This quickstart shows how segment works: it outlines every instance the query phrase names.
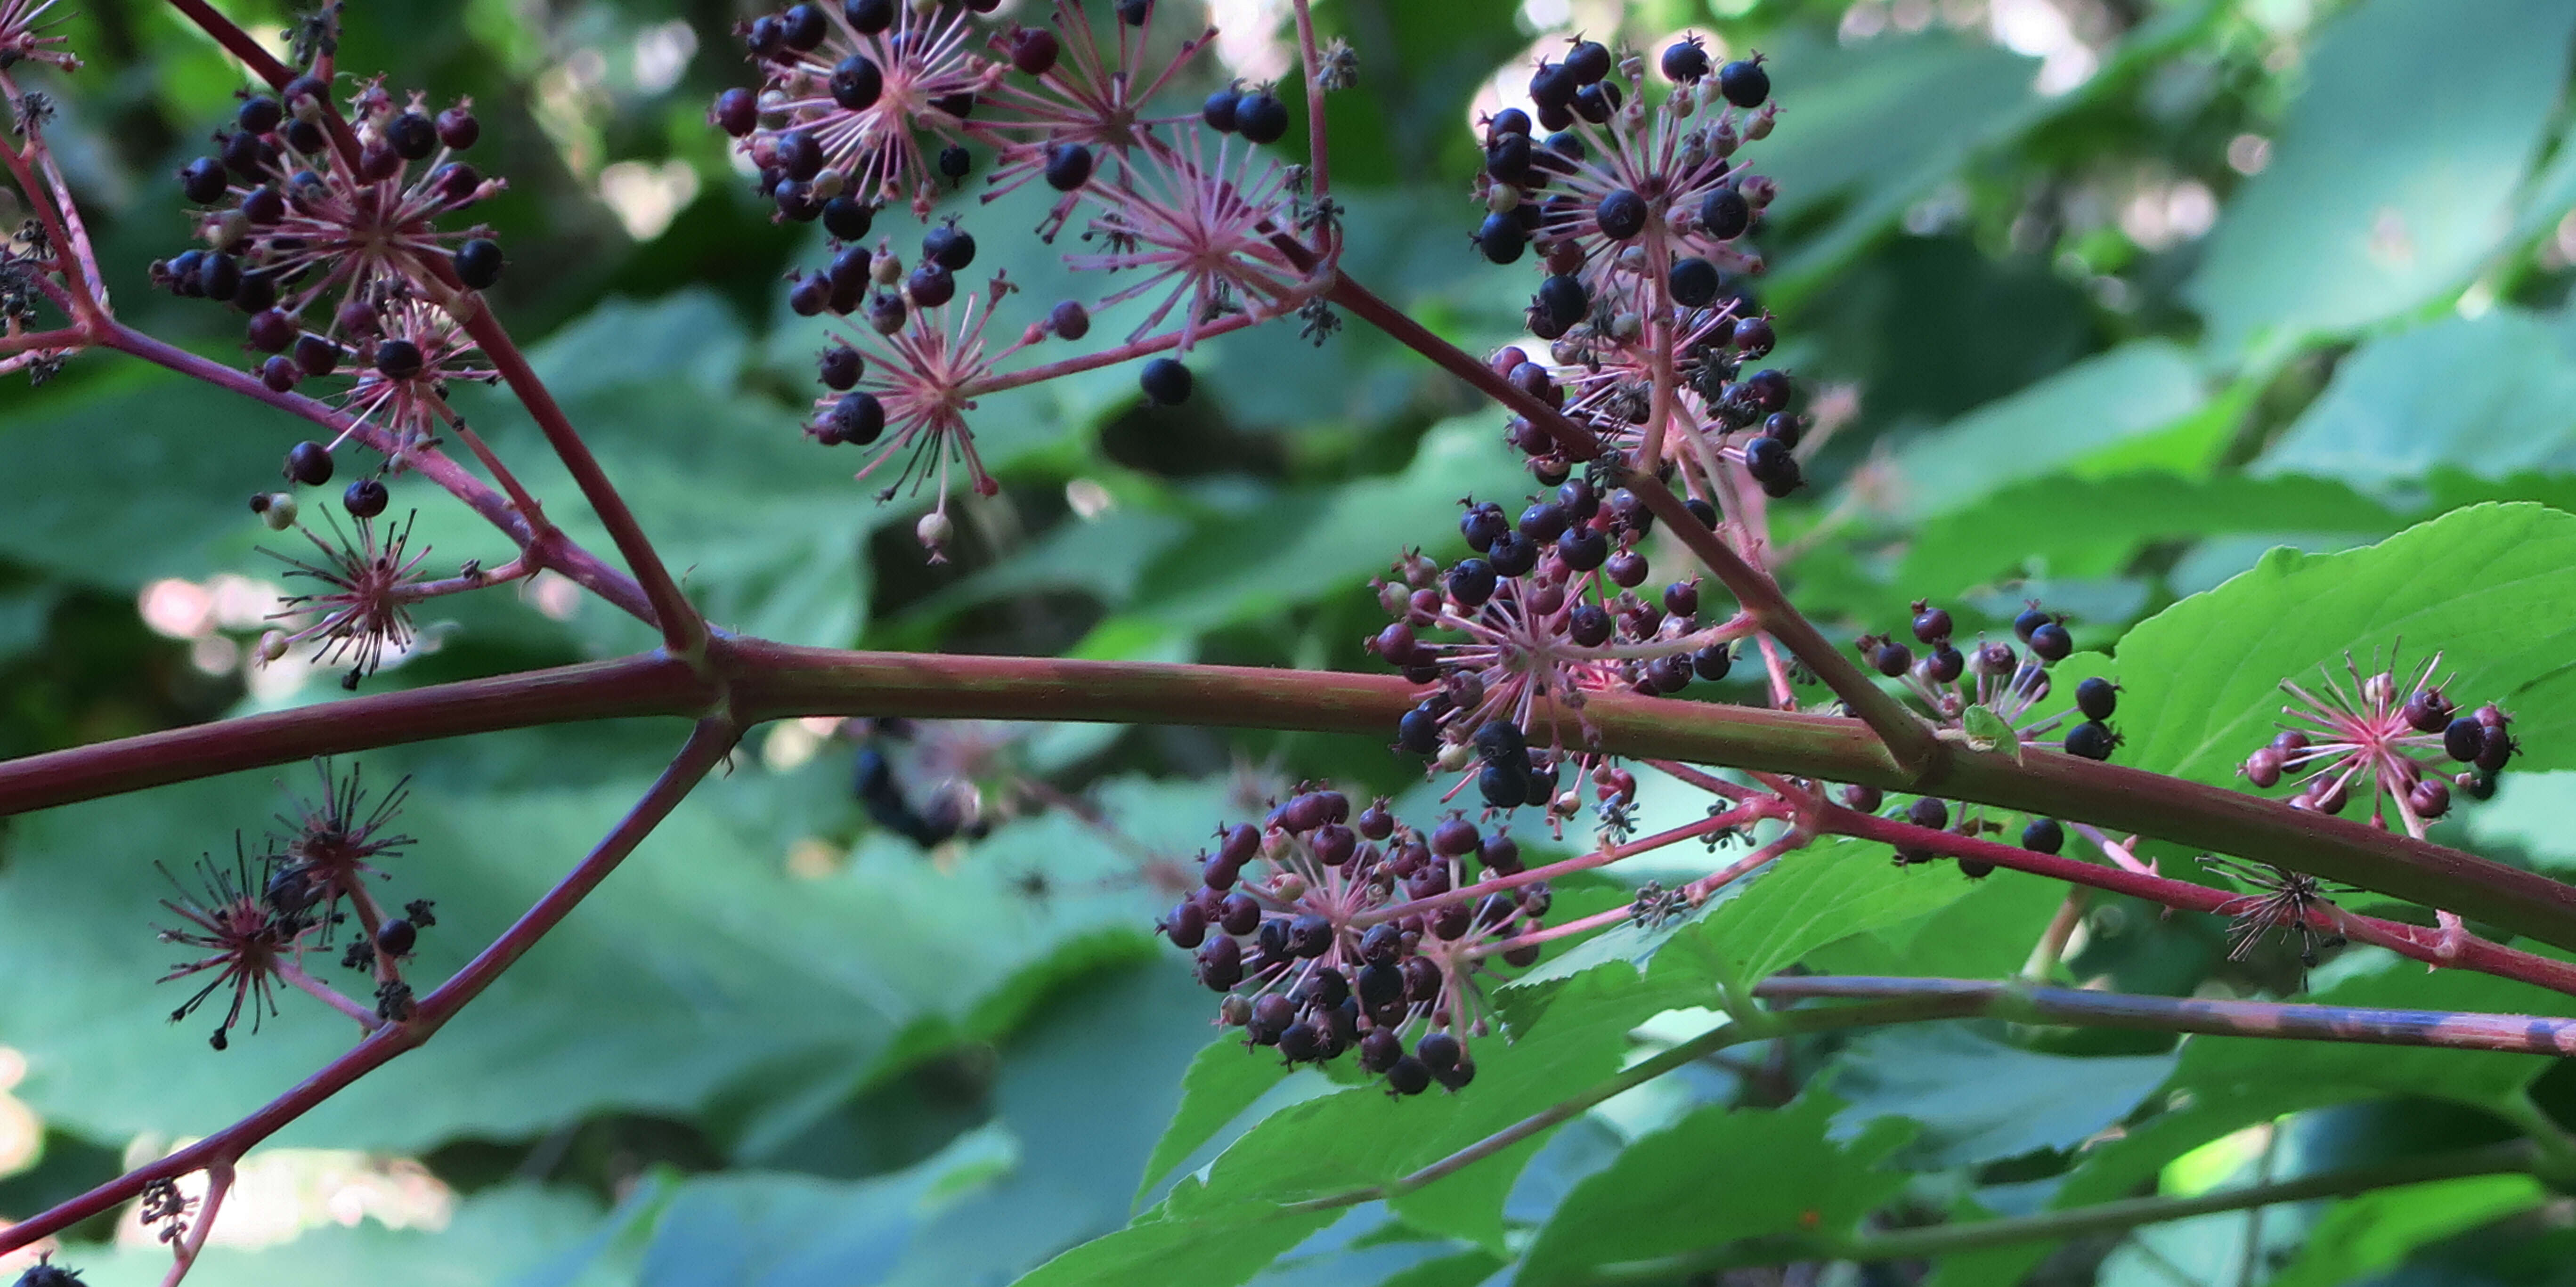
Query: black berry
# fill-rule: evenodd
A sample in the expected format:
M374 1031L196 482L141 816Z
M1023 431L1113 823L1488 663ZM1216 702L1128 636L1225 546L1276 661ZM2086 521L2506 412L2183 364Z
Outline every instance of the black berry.
M189 161L179 172L179 180L183 193L189 201L200 205L213 204L223 199L228 187L228 181L223 165L215 158L202 157Z
M1661 70L1667 78L1677 83L1693 83L1705 78L1710 72L1711 60L1696 34L1665 48L1661 56Z
M1714 189L1703 198L1699 213L1700 227L1706 235L1715 240L1729 240L1741 236L1750 226L1751 206L1735 187L1728 185Z
M1676 260L1667 278L1672 300L1683 307L1696 308L1706 305L1716 297L1720 284L1720 271L1707 260L1695 256Z
M1638 236L1644 229L1649 213L1645 201L1633 191L1623 188L1612 190L1601 199L1595 210L1595 220L1603 234L1615 240L1625 241Z
M1271 144L1284 137L1290 125L1290 116L1285 104L1267 90L1242 95L1235 107L1235 128L1247 141L1257 144Z
M383 513L389 502L388 488L381 481L371 478L362 478L351 483L345 490L343 500L345 506L351 515L358 518L373 518Z
M2070 754L2098 761L2107 760L2120 739L2105 723L2090 720L2078 724L2066 733L2065 748Z
M1724 97L1736 107L1748 109L1760 106L1770 95L1770 78L1760 65L1759 56L1754 59L1731 61L1719 70L1719 86Z
M836 441L857 445L866 445L876 440L882 433L885 423L885 412L882 404L874 395L864 392L850 392L837 399L825 419L825 426Z
M845 18L855 30L862 34L877 34L888 30L894 23L897 16L899 0L844 0L843 9Z
M1051 188L1060 192L1072 192L1082 187L1093 173L1094 159L1089 147L1079 143L1059 143L1050 148L1044 171L1045 180Z
M2065 838L2063 827L2054 819L2038 816L2027 823L2020 836L2020 848L2054 856L2061 852Z
M1187 401L1194 390L1194 377L1191 371L1179 361L1167 357L1154 359L1145 365L1140 375L1140 386L1150 403L1160 406L1175 406Z
M2116 710L2118 685L2099 677L2090 677L2079 683L2076 693L2077 708L2090 720L2101 721L2109 719Z
M318 486L328 482L333 474L333 459L328 449L318 442L304 441L296 444L287 455L283 473L288 480L307 486Z
M487 289L499 279L504 267L503 252L496 242L485 238L474 238L462 243L455 252L454 264L460 280L469 288L477 290Z

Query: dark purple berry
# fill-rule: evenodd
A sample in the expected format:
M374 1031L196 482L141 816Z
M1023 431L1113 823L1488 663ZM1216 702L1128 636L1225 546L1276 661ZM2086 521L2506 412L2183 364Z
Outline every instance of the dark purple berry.
M2033 653L2044 662L2060 661L2072 653L2073 647L2071 636L2064 626L2052 621L2035 629L2027 641Z
M1289 925L1289 949L1294 956L1309 959L1322 956L1332 947L1334 937L1331 922L1321 915L1307 914L1296 917Z
M1905 645L1892 641L1885 641L1872 649L1869 655L1871 665L1882 674L1891 677L1901 676L1911 667L1913 659L1911 652Z
M1673 302L1683 307L1696 308L1706 305L1716 297L1722 280L1719 270L1707 260L1695 257L1676 259L1668 276L1668 285Z
M1438 719L1428 711L1417 707L1400 717L1398 728L1398 747L1405 752L1418 755L1431 755L1438 751L1440 744Z
M2476 768L2490 775L2501 770L2517 750L2515 741L2502 726L2487 726L2485 734L2485 745L2473 762Z
M1595 125L1606 124L1621 103L1624 94L1615 82L1605 81L1579 88L1571 105L1575 115Z
M2403 709L2403 716L2408 724L2418 732L2427 733L2443 732L2456 714L2455 706L2437 690L2419 690L2410 696Z
M253 314L246 329L248 345L255 351L272 354L281 353L294 344L300 333L300 327L294 318L285 313L270 309Z
M874 442L881 434L885 425L885 411L880 400L868 392L849 392L836 400L825 418L825 426L839 442L863 446Z
M461 105L441 111L434 122L440 142L448 148L459 151L471 148L479 138L479 122L469 110Z
M1925 654L1920 664L1926 678L1937 684L1947 684L1960 678L1966 668L1966 658L1955 648L1944 641Z
M349 513L355 518L373 518L383 513L389 502L388 488L381 481L371 478L362 478L351 483L344 491L343 503Z
M430 118L416 111L406 111L397 115L384 126L384 140L394 153L405 160L423 160L439 147L438 131Z
M1358 1046L1358 1062L1364 1071L1374 1074L1386 1073L1405 1057L1402 1042L1393 1032L1380 1028L1370 1032L1361 1039Z
M2066 733L2065 748L2068 753L2084 758L2099 761L2107 760L2120 739L2105 723L2090 720L2078 724Z
M1725 185L1711 190L1702 200L1699 212L1699 224L1704 234L1713 240L1726 241L1741 236L1750 226L1751 206L1736 186Z
M936 167L942 176L953 181L960 181L971 171L972 155L964 145L951 144L942 148L936 159Z
M1756 358L1766 355L1772 350L1776 341L1774 329L1768 320L1760 317L1746 317L1733 326L1731 343L1747 357Z
M1564 327L1570 327L1582 321L1590 312L1591 302L1588 290L1579 278L1571 275L1553 275L1543 280L1535 296L1535 305L1546 317Z
M1732 660L1731 653L1725 644L1716 644L1702 648L1692 654L1691 661L1694 672L1701 680L1713 681L1723 680L1731 670Z
M1243 96L1239 83L1229 85L1208 96L1202 105L1202 119L1207 126L1222 133L1232 133L1236 128L1237 106Z
M956 288L954 275L949 269L935 262L924 262L915 267L906 279L905 288L915 306L926 308L939 307L954 298Z
M1927 644L1937 643L1952 636L1954 625L1951 615L1944 609L1934 608L1918 603L1918 610L1911 623L1912 630L1918 640Z
M191 202L202 205L210 205L222 200L228 190L228 180L222 163L213 158L201 157L190 161L177 173L184 196Z
M1530 795L1530 775L1523 763L1488 761L1478 771L1478 787L1480 796L1488 806L1495 809L1508 810L1524 804Z
M1518 261L1527 249L1527 232L1513 216L1494 212L1486 216L1472 239L1478 250L1488 261L1498 265L1508 265Z
M283 356L271 356L260 364L260 377L263 384L272 391L282 393L292 391L303 378L303 373L292 360ZM265 497L253 498L265 501Z
M1499 576L1516 577L1525 575L1535 569L1540 553L1538 543L1516 531L1506 531L1495 538L1487 553L1487 559Z
M828 308L832 299L832 283L826 274L800 278L790 289L788 300L792 311L799 316L817 316Z
M1193 392L1194 378L1189 368L1173 358L1156 358L1145 365L1140 374L1140 387L1150 403L1159 406L1175 406L1187 401Z
M922 244L923 259L936 263L952 272L963 272L974 261L978 246L972 235L950 223L944 223L933 227L925 233Z
M1487 503L1468 508L1462 514L1460 522L1461 532L1469 547L1481 553L1490 549L1494 541L1510 529L1510 525L1499 506Z
M856 112L864 111L874 106L882 96L884 81L882 70L874 60L862 53L853 53L835 65L827 83L828 91L837 105L846 110Z
M1603 567L1605 574L1616 584L1625 588L1633 588L1643 583L1651 571L1646 557L1631 548L1611 555Z
M2021 833L2020 848L2046 854L2055 855L2061 852L2065 838L2063 826L2053 818L2037 817L2030 820Z
M899 0L844 0L843 9L845 18L855 30L864 35L882 33L892 27L898 14Z
M851 390L864 373L865 365L863 357L854 349L845 344L837 344L825 350L818 356L818 377L825 386L836 391Z
M1645 201L1632 190L1622 188L1612 190L1601 199L1594 212L1596 223L1603 234L1615 240L1626 241L1639 235L1644 229L1649 213Z
M2118 686L2107 680L2099 677L2089 677L2078 684L2076 695L2077 708L2090 720L2101 721L2109 719L2116 709Z
M1547 116L1547 109L1565 110L1570 107L1580 84L1562 63L1542 62L1534 72L1528 87L1529 95L1533 102L1542 109L1542 120Z
M1200 905L1193 901L1183 901L1165 914L1160 925L1161 930L1175 946L1185 949L1196 949L1206 938L1207 919Z
M1460 561L1449 570L1445 578L1445 587L1450 598L1464 608L1477 608L1489 601L1496 590L1498 578L1492 565L1484 559L1471 558Z
M1733 61L1723 65L1718 74L1720 90L1728 102L1739 108L1749 109L1759 107L1770 95L1770 78L1760 65L1759 55L1754 59Z
M1428 1089L1432 1080L1431 1071L1416 1057L1408 1055L1398 1059L1386 1072L1388 1086L1393 1093L1403 1096L1419 1095Z
M1274 95L1265 90L1240 96L1235 109L1235 129L1249 142L1265 145L1279 141L1289 130L1290 116L1285 104Z
M1785 373L1771 368L1764 368L1743 380L1743 390L1764 412L1775 412L1785 408L1792 395L1792 382Z
M2027 643L2041 626L2051 624L2054 619L2033 605L2021 613L2014 619L2014 629L2018 638Z
M285 117L283 109L276 99L261 95L245 99L237 111L237 122L243 130L253 134L264 134L276 130Z
M389 379L402 380L417 376L423 369L425 362L424 356L418 346L411 341L399 338L388 338L378 343L375 350L375 366L380 373Z
M1463 1047L1456 1037L1448 1033L1435 1031L1426 1034L1417 1041L1414 1056L1436 1075L1457 1066L1464 1056Z
M1946 804L1943 800L1932 797L1921 797L1908 807L1907 818L1913 825L1939 831L1947 827L1949 816Z
M1662 73L1669 79L1677 83L1694 83L1706 77L1710 73L1711 61L1698 36L1691 35L1665 49L1660 60Z
M1601 568L1610 554L1606 536L1597 529L1585 525L1568 528L1556 542L1558 557L1576 572L1585 572Z
M308 376L326 376L336 371L341 355L339 347L319 336L303 335L295 341L293 355L299 368Z
M1009 58L1018 70L1030 76L1042 76L1052 69L1060 55L1060 44L1053 33L1042 28L1023 28L1012 38Z
M1085 337L1090 329L1091 321L1087 308L1079 302L1067 300L1057 304L1049 311L1047 328L1062 339L1077 341Z
M1788 446L1776 438L1756 437L1747 441L1742 450L1747 472L1759 482L1768 482L1774 479L1791 475L1798 468Z
M716 96L709 110L709 120L727 135L737 138L748 137L758 126L757 96L751 89L735 87L723 91Z
M1608 642L1613 632L1614 624L1611 615L1600 606L1588 602L1577 605L1568 615L1567 628L1569 638L1580 647L1598 647Z
M272 187L262 187L252 191L242 201L240 208L246 220L257 226L270 226L280 221L286 214L286 203L282 194Z
M2440 818L2448 811L2451 801L2450 787L2438 775L2420 779L2408 794L2408 804L2419 818L2428 820Z
M470 289L484 290L496 283L504 268L503 252L496 242L485 238L472 238L461 244L454 254L454 265L460 280Z
M1089 147L1079 143L1061 143L1052 146L1047 154L1044 176L1049 186L1058 192L1072 192L1082 187L1093 174L1094 159Z
M328 449L318 442L304 441L296 444L287 455L283 475L293 482L308 486L318 486L329 481L333 473L333 459Z

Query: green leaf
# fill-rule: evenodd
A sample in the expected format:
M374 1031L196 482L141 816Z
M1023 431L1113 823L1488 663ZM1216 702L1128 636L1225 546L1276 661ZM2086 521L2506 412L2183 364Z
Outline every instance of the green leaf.
M465 1134L507 1139L539 1135L565 1120L612 1110L691 1115L723 1091L789 1099L814 1079L843 1086L870 1075L908 1033L915 1045L999 1021L981 1013L1073 948L1143 954L1149 908L1135 892L1095 884L1134 863L1060 813L1000 829L951 873L930 866L904 843L869 847L844 873L810 881L785 874L785 843L727 823L724 783L711 783L428 1049L398 1061L290 1126L285 1141L413 1151ZM292 991L258 1034L237 1030L226 1053L206 1049L218 1011L172 1026L166 1016L187 993L152 980L183 953L152 943L152 925L172 923L155 860L181 871L205 848L230 856L230 825L258 826L282 806L271 776L245 774L19 818L0 875L0 911L28 928L0 938L0 969L59 979L58 985L0 995L0 1027L31 1065L18 1094L58 1126L100 1138L199 1133L245 1114L348 1048L354 1027ZM500 933L584 854L636 797L636 784L495 794L421 782L400 825L419 842L389 863L388 899L436 898L439 926L423 935L411 977L424 992ZM1126 786L1102 802L1148 844L1196 833L1217 808L1212 787ZM1013 876L1041 857L1066 891L1041 904L1018 892ZM369 761L369 781L389 781L399 755ZM352 981L319 953L307 965L337 984ZM297 770L289 784L311 791L310 770Z
M789 1174L730 1172L692 1178L678 1187L660 1213L643 1258L638 1287L737 1282L780 1287L880 1281L895 1268L925 1222L957 1188L1010 1165L1015 1151L1007 1132L988 1127L960 1138L934 1157L901 1172L856 1183Z
M1907 548L1897 584L1920 596L1946 597L2020 573L2043 579L2085 579L2111 576L2126 570L2139 550L2154 542L2246 531L2346 531L2386 533L2401 525L2397 515L2339 482L2284 473L2257 479L2234 473L2194 480L2161 471L2083 479L2060 476L2027 481L1999 490L1972 507L1935 517L1919 528Z
M345 1287L355 1281L375 1287L505 1287L553 1257L578 1250L601 1220L596 1204L560 1189L512 1183L463 1198L445 1228L392 1228L373 1219L346 1226L332 1224L306 1231L292 1240L253 1250L222 1245L224 1228L241 1215L219 1223L214 1242L190 1270L187 1281L222 1287ZM76 1243L63 1261L93 1287L144 1287L164 1281L173 1263L169 1249L153 1242L107 1249Z
M1194 1210L1189 1216L1146 1220L1068 1251L1017 1280L1016 1287L1120 1287L1138 1283L1187 1283L1197 1287L1230 1287L1245 1282L1266 1265L1339 1217L1341 1211L1289 1212L1267 1203L1238 1203Z
M2403 639L2410 661L2441 648L2445 671L2459 674L2449 691L2462 701L2500 700L2513 712L2535 768L2570 764L2569 735L2576 732L2576 686L2565 667L2576 650L2576 516L2530 504L2476 506L2418 526L2367 549L2317 557L2276 550L2252 570L2214 590L2182 601L2128 632L2110 669L2125 686L2119 725L2127 740L2117 762L2209 782L2228 783L2242 757L2268 740L2285 700L2279 682L2316 683L2319 666L2341 667L2347 651L2364 666Z
M2271 164L2229 201L2184 292L2209 321L2204 348L2224 360L2255 344L2274 352L2312 332L2350 330L2405 312L2454 289L2476 269L2510 227L2514 200L2558 99L2576 9L2548 0L2503 0L2471 6L2424 5L2405 0L2364 0L2325 28L2306 58L2307 83L2275 140ZM2436 99L2389 91L2408 82L2450 86Z
M1929 977L1994 978L2014 973L2024 965L2034 944L2066 900L2066 885L2001 868L1973 884L1969 892L1929 914L1844 939L1806 955L1807 964L1826 973L1901 974Z
M2019 764L2022 753L2018 732L2011 723L1984 705L1971 705L1963 712L1963 727L1969 749L1983 753L2002 753Z
M1849 1105L1836 1117L1837 1134L1848 1134L1882 1117L1899 1117L1921 1124L1921 1133L1899 1156L1910 1169L1932 1170L2011 1159L2042 1150L2068 1151L2125 1117L2140 1100L2164 1082L2176 1063L2173 1055L2080 1058L2034 1052L1991 1040L1964 1023L1939 1023L1885 1029L1857 1038L1836 1061L1831 1092Z
M1710 986L1745 987L1792 964L1811 951L1846 936L1910 920L1950 904L1974 887L1952 868L1924 871L1892 865L1884 846L1840 840L1788 853L1739 896L1720 905L1690 932L1664 947L1655 957L1652 975L1679 996L1681 979L1695 985L1699 995L1672 1005L1710 1004Z
M2007 484L2044 476L2100 450L2155 432L2198 409L2206 399L2202 378L2181 349L2161 340L2138 340L2084 361L1917 438L1898 451L1892 463L1894 516L1908 523L1963 509Z
M2328 1287L2361 1281L2400 1262L2416 1247L2460 1234L2544 1203L2549 1193L2529 1175L2475 1176L2378 1191L2339 1202L2306 1234L2299 1257L2269 1279L2268 1287Z
M2448 465L2487 479L2563 461L2576 435L2576 348L2564 321L2502 307L2473 320L2449 316L2412 330L2371 338L2340 364L2331 383L2268 451L2256 469L2264 475L2303 474L2335 478L2382 494L2407 487L2436 465ZM2350 525L2265 514L2267 525L2277 531Z
M1147 1159L1138 1191L1140 1197L1223 1127L1279 1083L1288 1074L1283 1064L1245 1051L1242 1041L1223 1035L1199 1051L1182 1078L1181 1103Z
M1904 1186L1902 1174L1872 1169L1903 1141L1906 1131L1891 1126L1872 1129L1846 1147L1827 1138L1836 1105L1829 1096L1811 1091L1783 1109L1768 1111L1713 1106L1696 1111L1670 1128L1632 1143L1612 1165L1581 1182L1532 1241L1514 1281L1522 1287L1545 1287L1582 1280L1594 1266L1656 1258L1754 1237L1812 1232L1828 1238L1843 1232Z

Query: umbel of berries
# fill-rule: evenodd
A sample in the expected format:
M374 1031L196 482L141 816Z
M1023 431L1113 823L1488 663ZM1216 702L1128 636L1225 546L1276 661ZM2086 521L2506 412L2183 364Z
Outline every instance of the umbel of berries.
M1551 896L1545 883L1528 883L1506 892L1479 892L1478 879L1524 871L1516 842L1453 813L1425 831L1402 825L1379 802L1353 816L1347 797L1334 790L1303 790L1271 811L1264 823L1221 826L1213 850L1201 856L1202 881L1158 926L1176 946L1193 952L1200 982L1224 995L1218 1022L1241 1031L1248 1048L1273 1048L1289 1064L1332 1061L1348 1054L1398 1096L1420 1094L1435 1083L1457 1091L1476 1076L1471 1043L1495 1030L1483 983L1495 967L1533 964Z
M2295 700L2281 709L2286 719L2270 742L2249 754L2238 772L2258 790L2295 784L2294 807L2338 815L2367 791L2372 825L2388 828L2391 811L2409 834L2422 838L2430 823L2446 815L2459 794L2482 800L2494 794L2495 777L2519 750L2508 713L2493 703L2466 709L2449 696L2452 680L2442 676L2439 652L2413 667L2401 667L2393 653L2384 665L2375 654L2367 671L2348 653L2339 671L2321 667L2319 683L2282 680L2281 689Z
M1746 169L1738 150L1770 132L1768 74L1755 62L1730 63L1714 72L1705 46L1693 35L1664 49L1659 63L1670 90L1651 98L1643 59L1619 61L1601 44L1580 38L1532 70L1527 90L1535 112L1509 108L1481 122L1485 166L1472 191L1482 212L1471 242L1494 264L1529 264L1540 276L1527 318L1545 353L1496 364L1496 375L1612 445L1656 457L1641 464L1681 471L1680 488L1719 511L1792 495L1804 483L1793 382L1787 371L1758 365L1779 339L1745 284L1764 267L1750 239L1776 185ZM1510 437L1544 480L1564 471L1556 436L1527 417L1511 426Z
M1986 735L1969 727L1969 711L1979 708L2011 726L2018 741L2027 746L2054 745L2071 755L2094 760L2107 760L2122 740L2110 723L2118 705L2118 685L2096 676L2077 684L2074 708L2048 709L2055 689L2048 669L2072 654L2074 642L2061 617L2032 603L2014 619L2013 629L2022 646L1980 638L1963 646L1954 636L1955 620L1947 609L1919 599L1912 606L1911 643L1892 635L1864 635L1854 644L1866 664L1883 676L1898 680L1940 723L1971 739Z

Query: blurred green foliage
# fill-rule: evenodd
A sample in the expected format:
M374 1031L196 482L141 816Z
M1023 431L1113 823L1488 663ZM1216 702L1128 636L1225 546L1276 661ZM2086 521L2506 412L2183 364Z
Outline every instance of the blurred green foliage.
M1438 1185L1345 1212L1283 1213L1278 1203L1396 1177L1608 1075L1734 987L1784 966L1992 976L2017 970L2060 899L2041 882L1898 871L1857 843L1819 850L1692 922L1601 935L1500 994L1521 1039L1489 1050L1470 1093L1406 1101L1207 1042L1210 998L1145 931L1209 826L1308 776L1431 801L1371 739L1133 729L943 729L880 739L914 791L954 770L984 786L1000 825L930 854L872 822L850 791L851 747L793 725L756 740L586 906L441 1037L288 1130L279 1157L365 1149L413 1200L302 1205L268 1250L217 1249L195 1282L430 1284L1115 1284L1580 1282L1592 1265L1783 1231L2036 1210L2435 1150L2576 1121L2576 1079L2533 1058L1942 1026L1700 1064ZM2035 596L2074 614L2086 672L2124 680L2128 762L2217 782L2274 716L2273 681L2402 640L2517 709L2534 769L2576 770L2566 623L2576 620L2576 158L2564 0L1525 0L1317 0L1318 21L1360 51L1362 83L1328 105L1356 275L1469 349L1508 341L1529 282L1469 254L1470 109L1495 74L1576 25L1650 49L1686 26L1768 54L1785 111L1754 165L1779 180L1763 286L1808 410L1832 426L1811 499L1782 513L1793 597L1838 636L1891 626L1926 595L1990 630ZM1454 499L1524 491L1490 409L1361 328L1312 349L1276 327L1209 345L1189 408L1146 412L1120 370L986 401L975 424L1003 495L964 504L954 562L925 567L909 533L919 501L880 506L797 433L820 329L786 311L780 279L822 243L770 220L701 116L708 95L741 79L731 0L475 0L353 6L339 64L477 104L510 272L494 296L694 595L721 625L799 643L1358 668L1375 609L1362 584L1402 548L1454 546ZM222 610L222 592L279 577L240 498L265 482L295 423L109 357L84 357L48 387L0 394L0 750L17 755L329 695L243 675L258 620ZM0 1045L22 1053L43 1147L0 1183L0 1216L23 1216L247 1111L346 1046L339 1024L294 1006L218 1057L152 984L160 877L285 806L263 772L12 820L0 858ZM2565 1284L2567 1198L2507 1177L2178 1223L2134 1238L1988 1251L1822 1279L1839 1283ZM440 900L419 968L449 970L542 891L651 777L674 730L617 723L370 756L370 778L415 774L397 896ZM185 237L167 177L222 118L240 78L214 47L159 4L107 0L64 24L88 68L30 77L61 101L55 138L128 321L232 361L228 315L150 292L144 266ZM425 648L378 682L420 684L632 651L650 641L631 620L538 593L441 608ZM2285 948L2224 962L2220 925L2102 899L2061 972L2136 992L2284 993L2299 975ZM2576 869L2576 778L2537 772L2444 837L2551 870ZM2566 999L2351 952L2311 982L2341 1004L2548 1010ZM948 203L1038 300L1067 290L1026 197ZM522 415L478 390L459 403L581 540L606 546ZM395 486L439 564L505 552L479 523L408 479ZM166 1257L95 1220L63 1253L101 1287L157 1278ZM135 607L176 578L217 605L156 632ZM1285 6L1220 4L1248 38ZM1172 89L1184 105L1229 74L1211 63ZM1560 905L1624 901L1606 884L1560 888ZM242 0L221 7L273 30L284 10Z

